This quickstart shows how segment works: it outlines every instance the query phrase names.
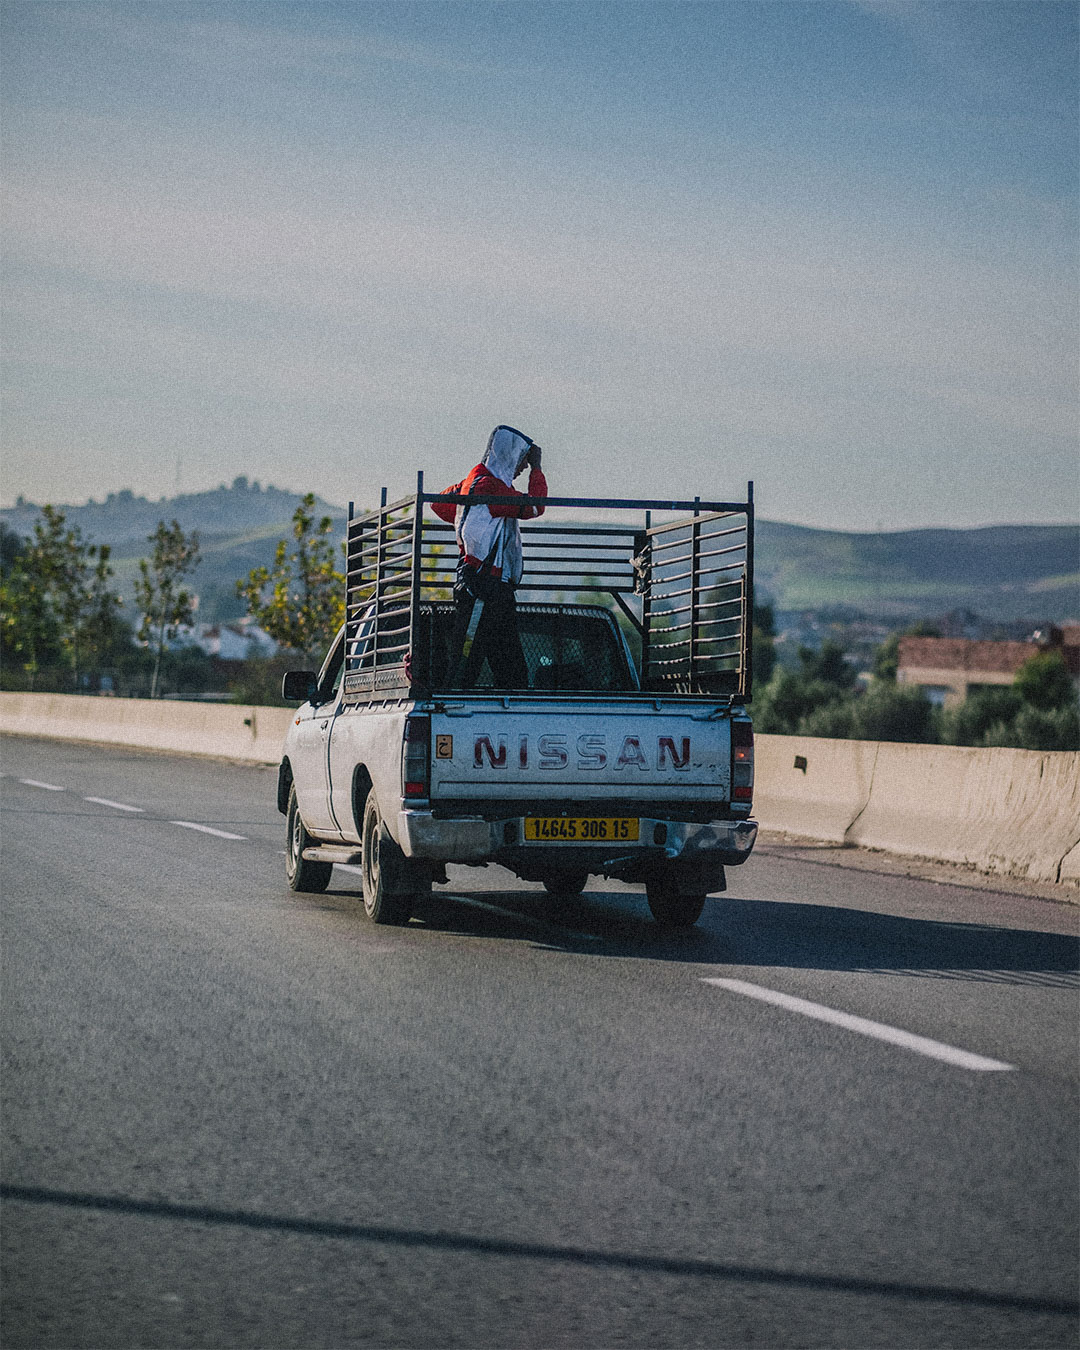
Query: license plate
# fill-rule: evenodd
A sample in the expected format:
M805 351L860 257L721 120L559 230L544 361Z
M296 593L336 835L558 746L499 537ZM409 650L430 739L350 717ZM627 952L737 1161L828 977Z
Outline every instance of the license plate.
M524 839L528 842L565 842L576 843L636 842L639 838L639 818L607 818L527 817L524 821Z

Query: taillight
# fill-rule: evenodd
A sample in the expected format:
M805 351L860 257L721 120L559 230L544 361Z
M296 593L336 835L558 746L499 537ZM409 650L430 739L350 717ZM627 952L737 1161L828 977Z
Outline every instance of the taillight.
M427 798L430 790L430 717L411 715L405 719L402 764L402 790L403 798L414 801Z
M731 728L731 802L749 805L753 797L754 765L754 741L752 725L749 719L733 719L730 724Z

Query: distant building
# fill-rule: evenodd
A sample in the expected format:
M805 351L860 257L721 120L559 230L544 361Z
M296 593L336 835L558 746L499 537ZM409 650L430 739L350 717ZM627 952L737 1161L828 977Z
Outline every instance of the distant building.
M1040 650L1061 649L1073 681L1080 680L1080 625L1068 625L1038 632L1028 641L1000 641L908 636L900 638L897 683L920 686L931 702L939 706L951 707L963 701L969 693L983 687L1011 685L1023 664Z
M244 660L254 656L270 656L278 648L273 639L249 620L245 619L231 624L218 624L200 625L193 638L194 643L209 655L224 660Z

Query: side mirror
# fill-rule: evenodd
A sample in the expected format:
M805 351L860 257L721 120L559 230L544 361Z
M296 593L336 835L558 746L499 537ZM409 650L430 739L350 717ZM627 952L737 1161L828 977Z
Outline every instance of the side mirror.
M313 701L317 693L318 685L317 676L314 672L303 670L295 670L284 673L282 684L282 698L286 701L304 702Z

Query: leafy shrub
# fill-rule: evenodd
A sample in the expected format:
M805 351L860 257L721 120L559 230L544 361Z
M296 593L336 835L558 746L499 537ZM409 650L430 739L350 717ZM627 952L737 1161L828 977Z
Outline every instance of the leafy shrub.
M284 702L281 697L282 677L287 670L301 667L304 660L297 655L279 654L267 657L252 657L241 663L236 663L236 671L228 683L230 702L248 705L267 706L293 706Z
M853 689L857 680L857 670L844 657L843 649L833 641L827 639L818 651L800 646L798 653L801 677L808 682L824 682L842 690Z
M1080 713L1075 706L1050 709L1028 706L1022 708L1012 723L998 723L987 732L981 744L988 745L1000 745L1042 751L1080 751Z
M797 729L799 734L829 738L852 739L856 737L855 726L855 706L853 700L841 699L820 706L801 718Z
M805 680L798 672L780 669L753 705L756 727L763 733L784 734L796 734L804 719L817 710L844 699L843 691L834 684L820 679Z
M875 681L865 695L853 703L853 734L856 739L916 743L935 743L938 739L937 721L934 709L921 689Z
M1047 711L1071 708L1075 709L1077 700L1076 690L1067 669L1063 653L1059 650L1047 650L1035 654L1026 661L1015 677L1013 687L1025 702L1035 708Z
M1025 663L1012 685L975 688L961 705L941 712L932 706L920 688L895 684L895 658L899 640L896 636L877 650L874 680L862 695L853 688L855 673L836 644L826 643L819 652L799 649L800 670L778 670L753 703L756 729L765 733L966 746L1001 746L1045 751L1080 750L1080 718L1076 690L1060 651L1037 652Z
M768 603L753 606L752 640L752 667L754 680L761 685L766 685L772 675L775 664L775 622L773 606Z
M942 717L941 736L945 744L975 746L985 744L1003 744L1001 740L989 741L985 739L992 728L1011 726L1023 706L1023 699L1011 685L974 690L958 707L946 710Z

